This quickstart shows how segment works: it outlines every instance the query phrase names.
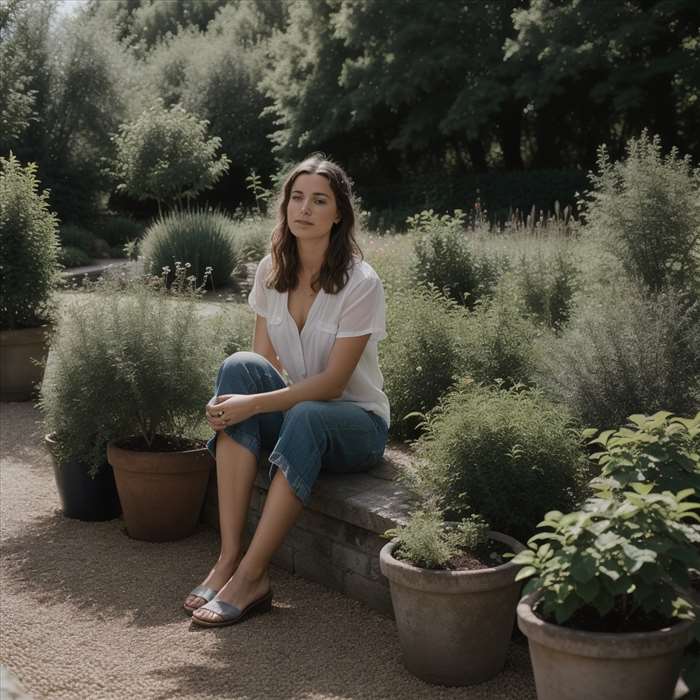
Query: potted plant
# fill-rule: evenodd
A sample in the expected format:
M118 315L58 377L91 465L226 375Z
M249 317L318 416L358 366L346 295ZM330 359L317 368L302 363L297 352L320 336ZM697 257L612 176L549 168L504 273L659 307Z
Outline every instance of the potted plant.
M9 158L0 158L0 256L2 273L0 277L0 401L25 401L31 398L41 377L48 349L51 312L51 293L58 271L57 217L49 210L47 191L39 193L35 163L24 166L10 153Z
M490 530L479 516L471 516L458 523L445 523L434 501L429 501L425 510L414 512L405 526L385 532L385 536L394 538L380 551L380 569L388 579L404 663L409 671L427 682L451 686L462 686L482 682L492 677L503 667L513 627L520 586L515 580L518 566L502 556L507 552L519 552L524 546L508 536Z
M118 517L121 511L112 468L106 460L106 442L112 428L112 413L109 405L99 393L110 380L112 371L103 361L102 339L90 334L99 313L108 313L108 308L100 303L90 304L92 300L80 295L71 303L67 303L51 337L51 360L47 365L40 391L39 408L43 411L46 429L45 444L52 457L55 478L63 513L67 517L90 521L102 521Z
M68 415L51 423L64 456L73 456L77 451L93 469L106 457L113 471L128 535L138 539L161 541L180 539L192 533L198 521L213 460L198 435L203 419L204 406L211 396L212 378L222 357L222 335L215 324L199 311L192 280L188 278L189 265L176 264L175 280L166 288L167 270L161 278L100 280L76 296L66 313L65 332L72 335L70 369L81 376L78 386L62 393L70 406ZM89 428L82 451L78 443L81 430Z
M519 627L528 638L539 700L569 700L583 698L627 700L672 700L685 648L693 635L696 616L688 591L691 571L700 569L700 504L693 500L694 488L675 489L681 484L696 484L700 474L698 451L699 418L687 420L662 412L650 417L630 416L630 425L618 431L605 431L594 441L605 448L591 456L602 468L600 476L590 481L593 493L575 513L549 512L524 551L512 560L523 567L517 580L529 579L517 611Z

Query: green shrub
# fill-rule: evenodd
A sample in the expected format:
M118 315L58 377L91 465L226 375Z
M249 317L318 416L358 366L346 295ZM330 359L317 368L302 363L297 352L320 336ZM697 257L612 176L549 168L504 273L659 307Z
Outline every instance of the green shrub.
M418 462L412 481L419 493L436 496L448 519L453 520L465 513L477 513L486 519L494 529L524 541L531 535L545 511L572 507L580 494L583 464L579 441L569 417L560 407L550 403L537 391L506 390L465 383L447 395L427 418L427 430L416 443Z
M404 292L387 296L387 321L388 337L379 345L380 361L384 378L384 388L390 401L392 412L391 434L400 439L417 435L419 419L415 417L405 418L409 414L415 412L424 413L436 405L440 396L450 388L459 372L459 355L452 321L460 307L434 290L420 289L412 293Z
M101 217L94 223L94 231L112 248L122 248L125 243L132 240L138 240L143 236L144 230L143 224L125 216L111 215Z
M632 415L626 427L605 432L592 442L603 447L591 458L601 466L601 476L591 480L594 496L586 500L581 510L573 513L548 512L541 526L543 530L530 540L528 548L513 560L524 565L517 579L535 576L526 586L525 592L542 591L542 613L560 624L569 621L575 626L593 618L612 620L624 632L628 623L641 613L646 620L655 617L659 626L665 626L674 618L694 618L691 603L681 597L690 589L689 571L700 569L700 506L692 496L700 478L700 415L691 420L675 418L669 412L660 412L652 416ZM594 428L583 432L588 438L598 432ZM579 611L585 615L577 620Z
M397 559L408 562L415 566L428 569L442 569L454 557L465 551L476 552L488 542L488 525L480 516L469 516L455 526L447 526L441 512L434 503L429 503L421 510L414 511L406 524L386 531L383 536L397 539L397 545L391 554Z
M231 160L224 154L215 156L221 145L221 139L217 137L207 138L208 121L199 119L178 105L168 109L161 102L144 111L135 121L121 126L118 135L113 138L116 146L115 174L120 181L117 189L125 192L139 199L156 199L160 213L162 204L185 198L189 199L210 188L227 172Z
M195 275L197 286L201 285L207 268L212 268L212 282L216 288L232 284L231 275L238 263L238 249L236 243L236 226L234 221L225 214L205 209L176 211L159 218L149 227L139 249L143 257L146 271L158 276L166 266L172 274L175 262L187 263L191 264L191 274Z
M81 459L95 471L104 460L106 442L138 435L149 446L158 434L183 438L192 434L202 421L205 403L210 399L216 370L223 357L223 343L220 330L200 313L201 306L185 290L184 268L180 268L176 282L168 293L159 282L104 280L88 287L89 292L76 295L64 310L51 344L51 356L42 385L40 405L45 415L48 431L56 431L59 450L62 457Z
M59 254L59 262L66 268L71 268L89 265L91 261L90 257L84 250L70 246L61 247Z
M600 479L610 483L619 490L629 487L634 482L651 483L656 492L671 491L675 493L689 487L700 495L700 412L694 418L686 419L676 416L667 411L661 411L651 416L639 414L629 416L628 425L618 430L607 430L600 433L595 429L589 429L583 432L584 437L593 438L588 444L602 446L589 458L600 465Z
M224 355L228 356L240 351L249 351L252 347L255 322L255 313L245 304L233 304L223 312L221 318L216 321L221 330L224 343Z
M271 232L274 227L274 223L271 219L258 216L248 216L236 222L236 237L238 244L239 257L241 262L253 262L258 263L266 254L270 252L271 236Z
M479 299L490 294L498 278L499 271L498 264L493 260L486 257L477 258L469 248L465 237L464 226L464 213L457 209L453 215L438 216L431 209L408 219L411 232L417 234L414 251L416 259L412 271L413 277L417 284L433 285L447 296L462 305L472 308Z
M534 343L539 332L532 320L521 309L521 303L512 290L503 285L499 289L495 297L478 304L474 311L465 313L457 318L457 335L461 370L479 383L490 383L500 379L507 387L519 383L530 383L535 367L534 358Z
M536 380L552 397L568 406L569 410L587 424L607 427L620 425L632 413L653 413L664 408L683 415L693 411L700 401L700 305L686 306L681 293L670 290L658 295L651 295L630 285L601 291L600 298L593 297L576 308L569 326L560 337L544 336L536 346Z
M57 219L48 206L48 195L46 191L39 193L39 183L35 176L37 168L35 164L22 165L11 153L8 158L0 158L0 288L0 329L11 329L41 325L48 317L51 291L57 279L58 265L58 250Z
M515 270L519 290L528 311L540 321L553 328L560 328L568 322L573 302L573 297L577 287L578 270L568 257L559 250L551 257L546 259L541 256L534 259L523 256Z
M650 140L645 130L638 140L632 139L628 142L626 160L612 163L604 146L598 152L598 173L590 176L593 187L589 201L584 204L586 228L603 238L631 276L640 279L651 291L659 291L669 287L700 292L700 169L692 169L690 157L680 158L675 148L664 158L661 153L661 143L658 135Z

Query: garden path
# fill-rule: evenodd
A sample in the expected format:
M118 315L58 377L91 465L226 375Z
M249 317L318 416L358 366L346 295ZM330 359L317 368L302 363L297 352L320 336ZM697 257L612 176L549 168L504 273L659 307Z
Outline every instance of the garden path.
M185 541L156 544L128 539L121 520L92 524L62 517L49 457L43 446L41 416L30 403L0 404L0 501L2 566L0 570L0 663L8 668L34 700L217 699L397 699L534 700L535 696L527 649L522 640L512 644L505 670L492 681L472 688L452 689L430 686L412 677L401 665L397 634L393 621L346 597L277 569L272 572L275 598L273 614L256 617L240 625L217 630L195 629L179 606L190 588L202 578L217 553L218 535L205 525Z

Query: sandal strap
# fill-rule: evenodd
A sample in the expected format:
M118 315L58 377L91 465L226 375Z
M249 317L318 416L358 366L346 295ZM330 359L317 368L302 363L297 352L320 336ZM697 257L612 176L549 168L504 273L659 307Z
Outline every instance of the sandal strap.
M240 615L241 610L235 606L218 599L214 599L199 609L206 610L222 616L226 619Z
M210 588L206 587L200 584L191 591L190 595L202 598L209 602L214 599L218 592Z

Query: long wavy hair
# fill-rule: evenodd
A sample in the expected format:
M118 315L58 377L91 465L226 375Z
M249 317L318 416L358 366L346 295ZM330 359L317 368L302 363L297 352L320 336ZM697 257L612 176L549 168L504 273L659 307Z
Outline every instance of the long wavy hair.
M365 259L354 236L355 218L351 180L342 168L328 159L322 154L314 154L293 168L283 184L278 203L277 221L272 234L271 250L272 262L271 270L265 282L267 287L282 292L294 289L298 285L300 263L296 240L289 228L287 218L287 209L293 185L298 176L304 174L319 174L327 179L334 194L341 221L332 225L329 244L324 261L318 274L310 283L315 292L322 288L328 293L335 294L344 288L349 278L354 253Z

